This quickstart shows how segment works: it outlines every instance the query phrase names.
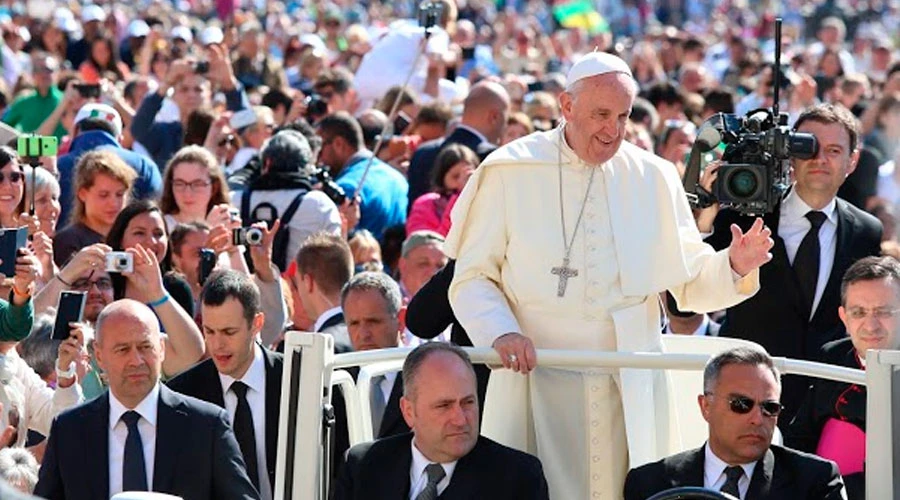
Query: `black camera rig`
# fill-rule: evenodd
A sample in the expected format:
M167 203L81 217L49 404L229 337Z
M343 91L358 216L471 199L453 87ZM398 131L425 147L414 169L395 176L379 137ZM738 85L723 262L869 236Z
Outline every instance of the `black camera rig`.
M779 111L779 93L782 75L780 69L781 37L781 19L778 18L775 27L776 48L773 75L774 102L771 109L764 108L755 110L742 117L736 115L719 113L711 117L701 126L691 150L683 182L690 204L696 208L705 208L717 202L724 208L730 208L746 215L758 215L773 212L790 186L790 159L811 159L818 153L818 142L812 134L794 132L788 125L788 115ZM717 178L710 193L699 184L702 156L716 147L723 142L725 147Z

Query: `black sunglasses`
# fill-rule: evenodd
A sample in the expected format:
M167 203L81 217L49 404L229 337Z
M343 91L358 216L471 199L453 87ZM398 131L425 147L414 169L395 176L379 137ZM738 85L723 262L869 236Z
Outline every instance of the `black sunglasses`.
M731 411L737 414L748 414L759 403L762 414L767 417L777 417L783 409L782 403L774 400L769 400L757 402L748 397L736 395L728 397L729 406ZM707 393L708 396L713 394Z
M24 173L15 171L13 171L6 174L0 171L0 183L4 182L7 177L11 183L18 183L24 179Z

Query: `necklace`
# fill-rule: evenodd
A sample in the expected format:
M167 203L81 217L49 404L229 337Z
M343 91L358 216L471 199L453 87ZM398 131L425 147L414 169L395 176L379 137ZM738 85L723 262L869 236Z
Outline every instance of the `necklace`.
M580 226L585 209L588 197L591 189L596 169L591 166L588 184L580 210L573 231L571 238L568 238L566 232L563 197L561 153L562 149L562 137L564 133L564 127L560 132L560 136L558 140L558 177L559 199L561 221L562 237L564 248L564 258L561 266L551 267L551 274L557 275L559 279L557 293L557 297L563 297L566 291L568 279L578 276L578 270L569 266L570 260L570 256L578 230Z

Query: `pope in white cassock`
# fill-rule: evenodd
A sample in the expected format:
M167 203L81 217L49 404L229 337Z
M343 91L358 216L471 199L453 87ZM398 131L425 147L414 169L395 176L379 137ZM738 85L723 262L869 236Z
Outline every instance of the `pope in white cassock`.
M469 181L452 212L452 226L444 250L458 262L449 293L453 310L477 347L493 346L511 371L493 371L486 399L485 422L498 407L503 415L502 425L492 430L486 422L484 433L506 444L535 453L542 461L553 499L621 498L627 469L680 451L679 437L669 408L666 378L663 372L632 369L610 370L535 369L537 349L644 352L661 350L658 291L671 290L681 309L705 312L731 307L758 291L758 267L771 259L772 240L761 219L745 234L734 225L732 247L717 253L701 239L674 165L623 141L625 125L638 89L626 63L613 55L595 52L578 59L568 74L567 90L559 96L564 122L553 131L529 135L497 150L485 160Z

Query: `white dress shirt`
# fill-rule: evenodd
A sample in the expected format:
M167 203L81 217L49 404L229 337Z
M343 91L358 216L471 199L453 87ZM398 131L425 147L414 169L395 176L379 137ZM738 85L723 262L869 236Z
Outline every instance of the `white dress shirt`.
M792 190L782 203L779 219L778 234L784 242L787 255L792 266L800 245L803 239L812 226L810 221L806 218L806 214L813 209L797 195L796 191ZM826 219L819 231L820 258L817 285L810 317L812 319L823 294L832 270L836 249L836 233L838 221L835 198L820 211L826 215Z
M707 331L710 325L710 319L707 314L703 314L702 317L703 318L700 324L691 334L691 336L707 336ZM663 334L674 334L671 330L671 323L667 323L664 329Z
M324 323L331 319L334 316L342 312L342 308L340 306L336 306L326 311L319 316L316 321L313 328L313 332L318 332Z
M704 472L704 487L718 491L723 487L727 479L725 475L725 470L729 465L714 454L707 443L704 447L705 451ZM756 466L756 462L747 464L740 464L740 467L744 470L744 474L738 482L738 487L741 500L745 500L753 473Z
M266 431L265 427L266 419L266 376L262 348L255 344L253 361L240 381L249 387L246 396L252 414L256 447L257 468L261 499L266 500L272 500L272 486L269 481L266 453ZM237 380L219 372L226 410L232 423L233 423L237 405L237 396L230 390L232 384Z
M425 468L433 462L426 458L418 449L414 437L411 441L412 459L412 463L410 471L410 492L409 499L414 500L425 488L428 482L427 474L425 474ZM446 476L437 484L437 494L441 495L448 486L452 478L453 473L457 464L457 460L452 462L444 463L439 464L443 467Z
M112 496L123 491L123 480L124 450L128 434L127 424L121 420L122 415L129 410L109 391L110 403L109 436L109 495ZM159 393L159 383L151 391L134 409L141 417L137 424L143 447L147 484L152 491L156 441Z

